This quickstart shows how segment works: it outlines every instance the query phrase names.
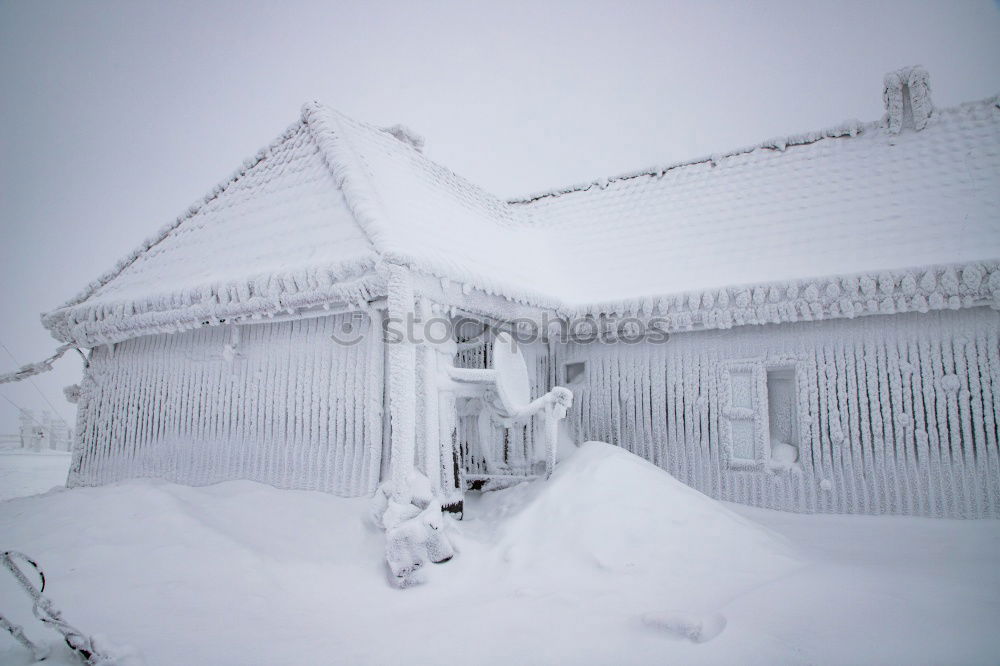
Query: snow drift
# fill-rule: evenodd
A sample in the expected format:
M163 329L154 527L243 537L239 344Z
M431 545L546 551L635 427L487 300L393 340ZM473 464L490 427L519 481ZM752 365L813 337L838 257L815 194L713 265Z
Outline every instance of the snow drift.
M196 488L148 480L60 491L0 502L0 547L22 550L37 558L48 576L48 593L76 626L119 646L131 646L147 666L348 663L504 664L517 663L968 663L985 662L1000 649L994 623L998 613L1000 522L802 515L736 508L751 521L683 485L658 468L606 444L588 443L562 462L551 479L469 498L466 521L443 523L460 552L453 561L429 569L430 584L399 592L388 583L383 535L365 520L367 501L238 481ZM9 577L0 577L0 603L3 613L55 647L52 666L80 666L30 616L30 604ZM30 657L6 635L0 635L0 664L28 665ZM789 543L756 521L789 534Z
M574 580L614 581L614 587L656 585L668 605L711 611L741 590L798 566L791 549L781 537L740 517L720 503L683 484L654 465L622 449L600 442L588 442L560 465L548 483L527 483L506 491L484 495L472 513L486 523L499 526L496 555L509 567L512 575L543 586L573 587Z

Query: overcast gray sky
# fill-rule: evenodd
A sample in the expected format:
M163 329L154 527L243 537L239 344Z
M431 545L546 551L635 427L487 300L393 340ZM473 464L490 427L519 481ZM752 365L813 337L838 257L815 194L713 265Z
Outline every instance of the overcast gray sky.
M874 120L882 115L881 78L889 70L918 62L929 69L935 104L945 106L1000 93L1000 5L990 0L962 2L489 2L62 2L0 2L0 340L21 363L43 357L57 345L38 322L38 313L62 303L199 197L295 120L302 102L317 98L359 119L383 125L402 122L427 137L427 155L500 196L511 196L738 147L779 135L817 129L851 118ZM79 379L80 363L74 355L36 384L67 419L74 416L60 389ZM30 408L48 408L30 384L0 387L0 433L16 431L16 411L7 400ZM15 366L0 348L0 370Z

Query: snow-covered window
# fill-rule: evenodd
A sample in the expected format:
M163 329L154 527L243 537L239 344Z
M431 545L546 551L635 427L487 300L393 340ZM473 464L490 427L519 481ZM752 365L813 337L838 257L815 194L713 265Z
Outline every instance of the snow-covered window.
M726 362L721 365L721 436L726 461L731 469L791 469L799 458L799 430L798 395L795 362L780 362L753 359Z
M767 434L767 394L764 365L763 361L748 360L723 363L721 367L722 429L722 442L729 466L738 469L753 469L765 464L771 455Z
M585 379L586 373L586 363L582 361L578 362L566 363L564 366L564 380L567 385L579 383Z
M799 448L797 390L794 366L770 367L767 372L767 395L770 454L771 464L782 465L789 465L798 461Z

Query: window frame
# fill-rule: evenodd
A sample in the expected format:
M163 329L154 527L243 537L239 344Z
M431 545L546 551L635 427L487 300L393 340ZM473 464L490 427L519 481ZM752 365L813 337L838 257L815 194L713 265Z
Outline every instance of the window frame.
M580 385L586 382L588 368L588 364L586 360L576 360L574 361L564 361L562 364L562 377L563 381L566 386ZM582 366L582 371L571 380L569 376L569 367L577 365Z
M736 471L772 471L771 449L770 410L767 379L769 373L776 371L791 371L795 390L794 403L798 458L792 469L801 469L808 437L807 415L808 411L808 401L804 396L807 368L800 358L779 356L724 360L719 363L720 433L724 462L729 469ZM748 422L753 424L753 458L735 457L736 448L732 422ZM748 373L752 377L751 407L733 406L733 374Z

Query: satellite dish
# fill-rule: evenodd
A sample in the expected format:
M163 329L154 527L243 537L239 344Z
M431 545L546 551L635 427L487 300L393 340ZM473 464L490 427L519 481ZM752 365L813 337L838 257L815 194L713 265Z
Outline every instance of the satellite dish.
M520 412L531 402L531 387L526 363L523 356L510 335L502 331L496 338L493 347L493 368L496 374L496 387L497 393L505 409L512 414Z

